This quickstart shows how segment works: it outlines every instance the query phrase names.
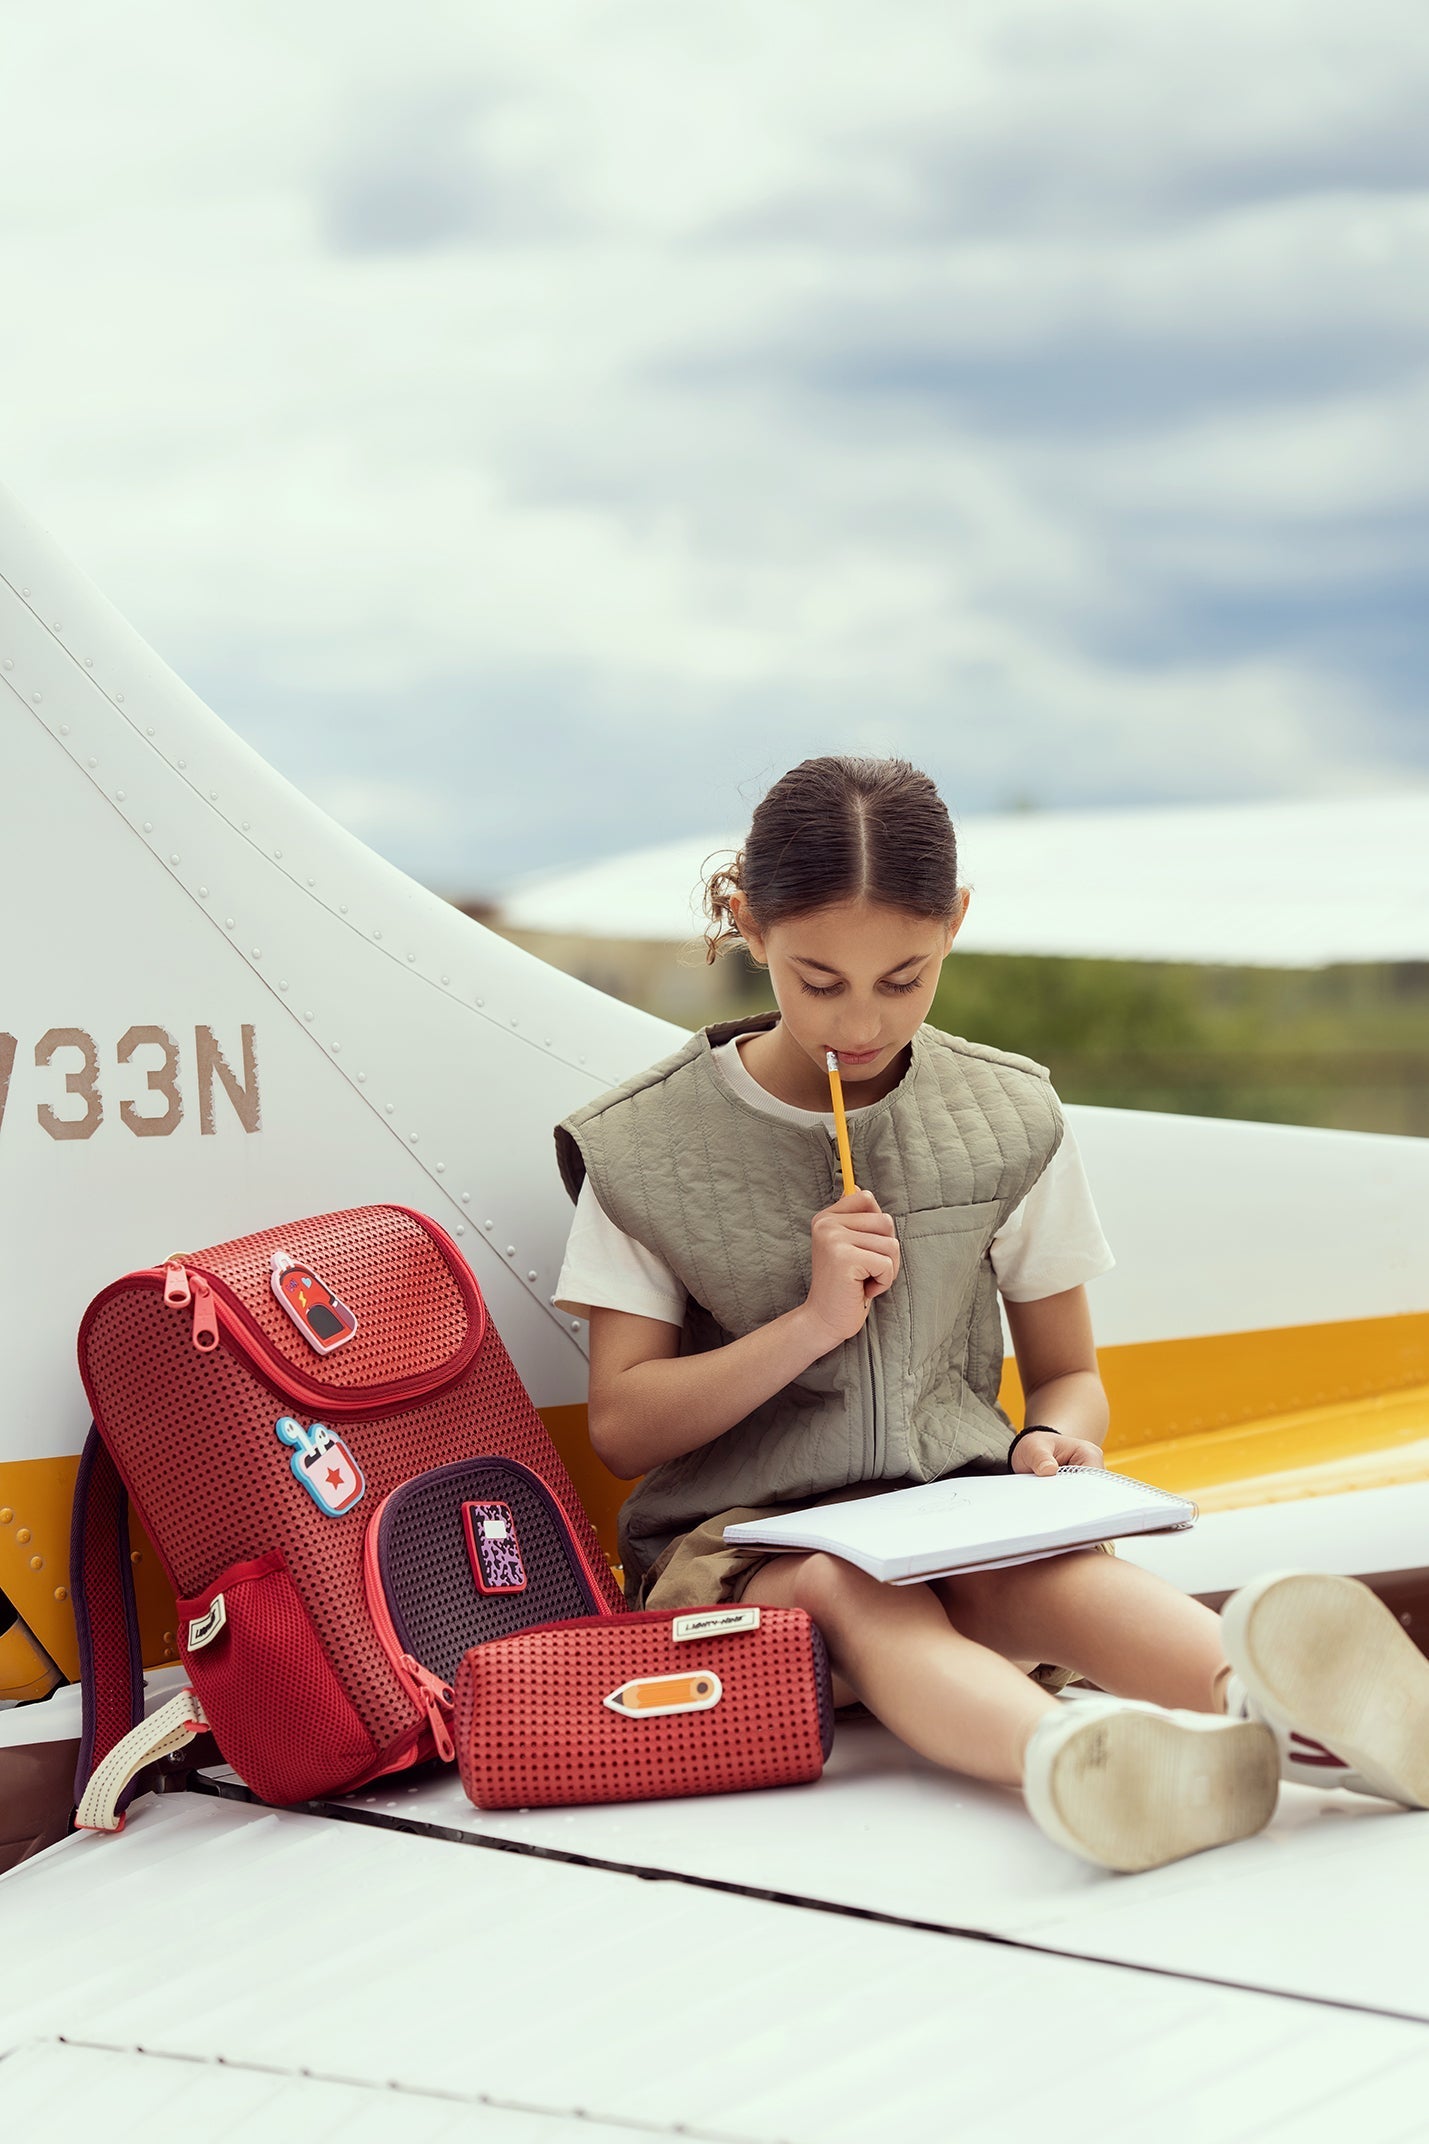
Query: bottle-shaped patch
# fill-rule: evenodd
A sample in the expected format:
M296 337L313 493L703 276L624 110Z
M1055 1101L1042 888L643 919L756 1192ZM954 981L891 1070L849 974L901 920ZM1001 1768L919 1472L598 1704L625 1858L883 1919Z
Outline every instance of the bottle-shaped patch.
M318 1421L305 1428L292 1416L278 1418L274 1429L281 1442L290 1447L289 1463L292 1473L325 1515L339 1516L354 1507L364 1495L365 1482L360 1466L344 1442Z
M294 1260L288 1253L277 1249L271 1256L271 1285L275 1297L316 1352L327 1355L354 1337L358 1321L354 1312L309 1267Z

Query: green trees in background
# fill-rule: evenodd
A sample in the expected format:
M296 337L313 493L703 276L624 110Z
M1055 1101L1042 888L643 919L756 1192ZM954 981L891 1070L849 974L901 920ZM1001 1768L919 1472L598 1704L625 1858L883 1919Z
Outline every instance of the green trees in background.
M1294 971L1064 958L965 954L954 949L932 1008L931 1021L951 1032L1028 1055L1049 1066L1060 1093L1071 1102L1429 1136L1429 964ZM739 1011L771 1004L764 978L748 968L734 991Z
M1387 1132L1429 1134L1429 967L1423 964L1294 971L1012 956L958 955L956 949L945 970L931 1018L946 1029L1023 1052L1049 1065L1061 1093L1072 1102Z
M1298 970L967 953L954 946L932 1008L932 1022L948 1031L1031 1056L1049 1067L1060 1092L1070 1101L1117 1107L1429 1136L1429 962ZM766 976L735 952L706 967L702 945L552 936L507 929L505 935L563 971L686 1028L773 1007Z

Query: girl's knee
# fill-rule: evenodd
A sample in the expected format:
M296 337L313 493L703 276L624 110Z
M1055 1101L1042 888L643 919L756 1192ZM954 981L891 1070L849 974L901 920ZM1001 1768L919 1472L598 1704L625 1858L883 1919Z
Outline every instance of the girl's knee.
M935 1589L949 1608L956 1603L992 1606L1065 1588L1069 1583L1078 1586L1101 1583L1102 1572L1099 1568L1114 1560L1089 1547L1023 1563L958 1575L935 1583Z
M880 1592L879 1583L846 1561L825 1553L814 1553L802 1559L794 1580L794 1604L803 1609L820 1628L834 1630L867 1603L870 1591Z
M930 1616L947 1627L930 1588L922 1585L895 1587L885 1586L848 1562L820 1551L794 1558L776 1559L753 1577L741 1596L746 1602L798 1608L807 1613L836 1655L842 1652L845 1641L855 1633L906 1627Z

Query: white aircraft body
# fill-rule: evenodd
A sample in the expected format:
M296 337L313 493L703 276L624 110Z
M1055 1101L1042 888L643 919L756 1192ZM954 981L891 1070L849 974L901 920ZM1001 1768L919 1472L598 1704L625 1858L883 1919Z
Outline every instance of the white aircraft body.
M469 1807L452 1778L380 1784L315 1813L256 1806L223 1771L135 1805L122 1836L64 1836L0 1878L0 2107L8 2137L60 2113L122 2139L176 2122L224 2139L480 2137L529 2144L602 2135L783 2139L1118 2138L1415 2137L1429 2118L1429 1966L1409 1902L1429 1876L1429 1820L1289 1789L1262 1837L1139 1879L1104 1877L1045 1842L1009 1795L935 1772L867 1722L842 1727L824 1780L782 1793L492 1816ZM4 1385L0 1395L0 1586L15 1612L0 1649L0 1718L0 1795L62 1769L79 1728L65 1533L74 1462L87 1426L73 1335L90 1296L123 1270L306 1213L389 1199L429 1212L458 1238L526 1385L574 1462L585 1389L584 1332L551 1304L570 1210L551 1156L555 1120L676 1042L677 1032L538 963L382 863L280 779L187 690L10 499L0 497L0 1186ZM1212 1487L1198 1528L1136 1550L1190 1590L1216 1596L1265 1565L1310 1562L1395 1581L1429 1567L1428 1142L1075 1108L1070 1112L1119 1264L1092 1294L1110 1382L1141 1410L1118 1448ZM142 1574L152 1703L176 1687L160 1574ZM611 1494L587 1456L573 1469L594 1500Z
M1429 960L1429 785L1400 792L1238 804L973 813L958 821L960 872L975 894L959 943L963 951L1284 967ZM727 834L665 842L570 869L541 872L520 883L503 905L503 921L523 931L557 934L596 935L677 942L700 935L699 892L707 859L728 856L740 838Z

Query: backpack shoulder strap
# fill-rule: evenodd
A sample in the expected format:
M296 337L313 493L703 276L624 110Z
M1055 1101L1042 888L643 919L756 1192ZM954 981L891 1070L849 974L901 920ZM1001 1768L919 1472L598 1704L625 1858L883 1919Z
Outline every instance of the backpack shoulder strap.
M70 1554L70 1587L78 1634L82 1684L82 1735L76 1771L75 1802L80 1801L92 1774L143 1717L143 1678L130 1552L127 1491L96 1425L92 1425L80 1460L72 1514ZM120 1806L126 1804L133 1786L125 1791Z

